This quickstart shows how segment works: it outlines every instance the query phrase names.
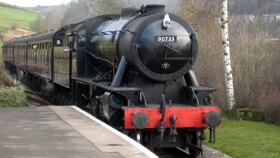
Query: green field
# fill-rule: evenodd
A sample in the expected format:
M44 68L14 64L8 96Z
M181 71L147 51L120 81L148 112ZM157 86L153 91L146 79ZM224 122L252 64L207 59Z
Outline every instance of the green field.
M13 25L17 25L20 28L30 30L29 25L30 22L35 20L37 18L38 14L39 13L37 13L23 9L11 6L3 5L5 4L0 3L0 32L4 31L11 28Z
M217 149L222 152L227 154L235 158L280 158L280 135L279 137L280 131L280 126L272 125L261 122L239 121L223 118L221 125L216 129L217 133L216 134L216 144L211 144L206 141L205 142L206 145L211 148ZM209 132L207 132L205 136L209 136Z
M10 5L5 4L0 2L0 33L7 30L12 28L12 26L17 26L15 27L22 28L28 30L30 30L29 25L31 21L34 21L37 17L39 13L34 12L26 9ZM0 60L3 60L1 59L2 53L2 43L3 41L1 36L0 39L0 49L1 47L0 54Z

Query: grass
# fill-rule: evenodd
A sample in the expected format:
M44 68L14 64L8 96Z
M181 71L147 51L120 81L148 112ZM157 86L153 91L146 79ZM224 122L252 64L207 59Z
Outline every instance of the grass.
M268 124L261 122L239 121L223 118L221 125L216 129L216 144L212 144L205 141L205 145L212 148L217 149L220 151L236 158L250 158L248 157L257 158L280 158L280 136L279 138L280 131L280 127L278 126ZM210 136L209 135L208 129L206 135Z
M12 26L17 25L17 27L25 29L30 30L29 23L32 21L36 20L38 13L14 7L11 6L11 7L1 4L0 5L0 32L4 31L11 28Z

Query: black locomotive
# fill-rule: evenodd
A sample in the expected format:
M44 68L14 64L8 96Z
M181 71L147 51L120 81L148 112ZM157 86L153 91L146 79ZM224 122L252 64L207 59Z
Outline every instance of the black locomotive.
M188 148L191 156L195 157L202 152L201 141L205 139L204 130L209 127L212 131L210 137L215 136L215 127L219 124L221 119L218 107L211 105L210 93L216 90L215 88L200 86L192 68L197 56L198 46L196 35L190 24L179 16L164 11L165 5L146 5L139 9L131 8L123 9L120 15L104 15L85 20L76 24L72 24L50 32L11 40L4 43L3 54L6 67L18 73L24 81L30 83L38 89L55 98L58 104L74 104L89 111L112 126L124 132L149 148L168 148L173 147ZM69 51L69 38L71 47Z

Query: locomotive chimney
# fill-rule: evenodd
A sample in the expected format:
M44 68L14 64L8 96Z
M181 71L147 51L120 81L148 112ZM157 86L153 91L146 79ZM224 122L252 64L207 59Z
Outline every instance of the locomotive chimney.
M150 4L152 5L148 5L144 6L144 4L141 8L141 12L144 13L152 14L155 13L159 13L164 12L165 8L165 5L157 4Z
M149 5L145 5L147 6L142 5L140 9L138 10L134 8L124 8L122 11L120 16L123 17L131 17L135 15L135 14L140 12L141 13L146 13L151 14L164 12L165 6L165 5L156 4L153 4Z

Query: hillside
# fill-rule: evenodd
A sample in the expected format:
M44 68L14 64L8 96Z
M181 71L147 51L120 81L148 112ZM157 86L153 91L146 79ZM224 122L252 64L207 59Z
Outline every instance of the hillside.
M50 12L55 8L60 6L41 6L39 5L35 7L29 7L29 9L33 10L42 14L46 16L49 12Z
M25 36L29 36L30 35L35 34L35 32L30 31L18 28L14 29L11 29L1 33L0 34L1 37L2 35L3 41L7 41L12 39L21 37Z
M27 9L14 6L5 4L4 3L0 3L0 32L6 31L14 26L28 30L30 30L29 28L29 24L30 22L35 20L37 17L39 13L37 13L33 11Z
M2 47L4 41L6 41L12 38L14 38L29 35L34 33L27 30L31 30L30 29L29 25L31 21L34 21L37 17L39 13L37 13L31 10L24 8L11 5L0 2L0 48ZM0 49L0 61L1 61L2 53L2 49ZM10 29L13 28L15 29Z

